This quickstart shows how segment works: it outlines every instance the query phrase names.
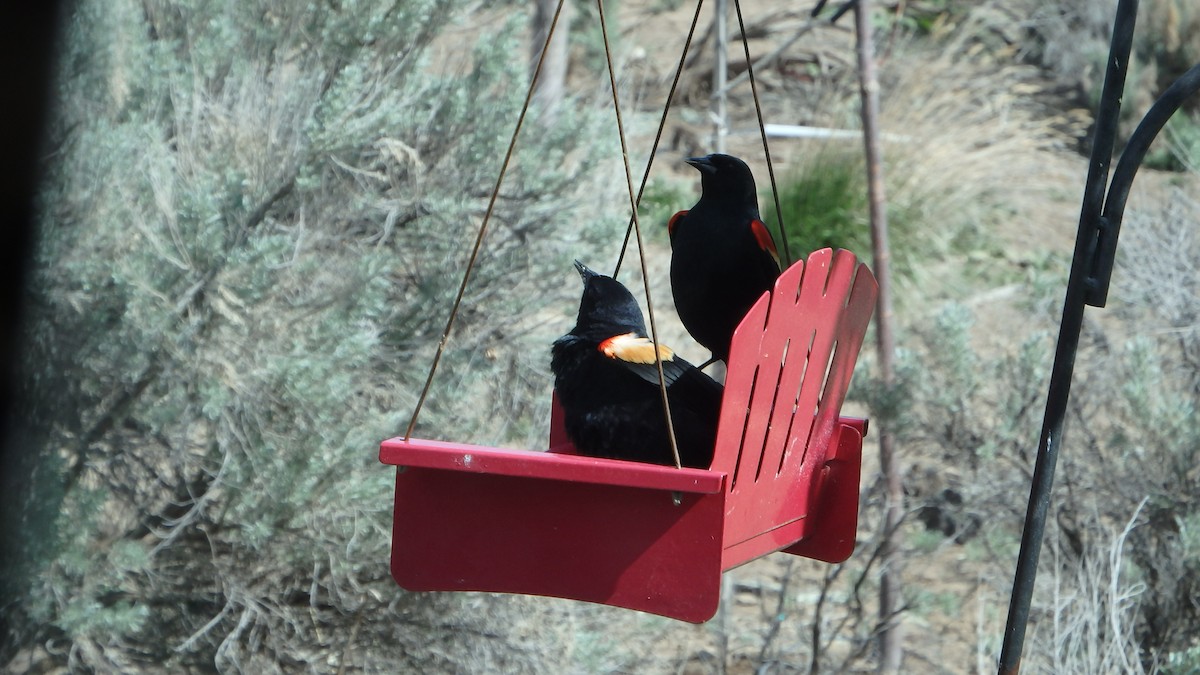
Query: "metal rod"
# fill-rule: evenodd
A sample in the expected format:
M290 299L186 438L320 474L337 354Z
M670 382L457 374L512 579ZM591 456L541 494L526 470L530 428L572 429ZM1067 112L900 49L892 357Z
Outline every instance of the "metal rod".
M639 208L662 137L673 100L683 71L686 65L687 55L693 40L704 0L698 0L696 7L675 73L665 100L664 106L643 174L635 202ZM634 228L634 216L631 214L616 263L611 277L617 279L623 263Z
M739 0L733 0L747 66L746 72L751 87L751 91L766 164L775 208L777 228L783 245L783 257L781 261L783 268L790 266L792 262L787 232L783 218L779 192L766 130L751 57L747 35Z
M614 110L631 212L631 217L636 238L652 341L654 345L655 361L661 398L669 443L676 469L682 467L669 401L666 381L662 363L662 354L659 348L661 344L656 327L656 317L653 304L647 263L645 257L645 247L637 215L638 203L634 193L627 141L624 131L616 79L604 10L603 0L596 0L604 47Z
M1067 408L1075 358L1079 342L1092 263L1100 227L1100 218L1108 172L1114 146L1122 95L1136 19L1138 0L1120 0L1115 19L1106 75L1101 98L1076 242L1047 398L1047 402L1035 467L998 669L1000 675L1015 675L1019 670L1042 542L1048 513L1055 470Z
M1166 123L1188 98L1200 91L1200 64L1196 64L1172 84L1152 106L1131 136L1115 168L1102 215L1102 224L1092 265L1092 275L1087 303L1097 307L1105 307L1124 209L1134 177L1152 143Z

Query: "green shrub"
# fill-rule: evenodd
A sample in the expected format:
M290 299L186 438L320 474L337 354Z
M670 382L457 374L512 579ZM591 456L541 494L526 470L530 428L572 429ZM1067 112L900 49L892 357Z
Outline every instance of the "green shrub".
M652 177L647 184L639 206L639 224L645 237L664 242L668 240L667 224L674 214L689 207L696 198L690 187L681 181L656 177Z
M851 249L860 255L867 255L870 249L870 238L867 222L866 188L861 159L849 154L822 153L819 157L781 180L779 200L788 244L794 259L802 259L808 252L827 247ZM759 199L764 220L774 232L779 232L774 204L768 192ZM782 241L777 237L778 249L783 253Z
M347 664L347 646L358 640L378 671L467 670L445 664L446 640L482 621L447 600L403 594L387 576L392 473L374 459L379 440L402 432L421 386L524 96L527 76L521 14L511 14L448 65L428 63L433 38L465 8L452 0L298 6L124 1L73 3L67 22L50 140L58 150L45 167L22 400L34 492L21 506L20 569L8 569L0 664L17 650L52 640L59 666L82 670L292 670L305 663L336 669ZM612 164L592 107L565 104L557 126L526 130L504 186L462 312L416 432L488 442L540 443L549 404L548 343L567 328L537 315L552 304L570 307L578 298L569 261L609 245L618 222L603 206L614 201L592 171ZM531 651L521 667L509 645L494 642L451 651L487 670L489 654L504 650L507 666L546 671ZM599 161L572 165L564 158L580 154ZM574 212L594 214L579 228Z
M802 259L810 252L826 247L849 249L865 260L870 260L872 253L864 163L861 156L850 151L826 150L819 153L780 180L780 208L786 228L788 247L794 260ZM917 226L917 205L911 200L889 198L887 205L888 232L894 271L902 276L908 274L916 262L914 256L923 248L928 253L925 242L915 237ZM781 258L785 252L779 231L774 203L768 190L760 196L760 209L764 221L774 234Z

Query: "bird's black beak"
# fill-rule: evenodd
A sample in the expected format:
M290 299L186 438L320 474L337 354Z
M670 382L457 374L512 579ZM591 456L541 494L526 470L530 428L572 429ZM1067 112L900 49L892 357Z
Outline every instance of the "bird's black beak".
M589 280L598 274L592 270L578 260L574 260L574 265L586 287Z
M717 170L715 164L711 161L710 156L706 156L702 157L694 157L685 159L685 162L694 167L703 173L711 174L715 174Z

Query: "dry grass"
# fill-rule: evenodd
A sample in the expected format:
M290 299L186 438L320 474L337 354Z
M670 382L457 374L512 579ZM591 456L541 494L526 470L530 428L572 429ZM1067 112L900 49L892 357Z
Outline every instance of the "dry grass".
M1139 598L1148 589L1130 573L1127 549L1133 529L1144 524L1142 512L1148 500L1144 498L1120 530L1110 531L1107 543L1088 549L1080 560L1065 559L1060 541L1052 541L1053 574L1041 584L1042 596L1049 600L1040 617L1030 629L1028 662L1037 665L1030 672L1071 674L1106 673L1144 674L1145 669L1140 659L1136 632Z

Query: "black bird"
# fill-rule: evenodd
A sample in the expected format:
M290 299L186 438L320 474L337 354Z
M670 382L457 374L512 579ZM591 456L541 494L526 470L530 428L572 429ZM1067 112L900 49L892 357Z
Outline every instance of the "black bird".
M661 398L655 351L661 357L678 449L684 466L708 469L712 460L723 389L721 385L679 357L666 346L657 346L648 338L642 312L630 291L615 279L596 273L578 261L574 263L585 285L575 327L553 343L551 352L556 391L564 413L566 434L582 454L663 464L674 464Z
M712 352L714 360L727 361L734 330L763 292L769 291L780 273L779 259L771 234L760 218L754 179L749 167L740 159L723 153L685 160L701 172L702 196L692 208L675 214L668 223L672 249L670 275L674 299L680 320L695 340Z

